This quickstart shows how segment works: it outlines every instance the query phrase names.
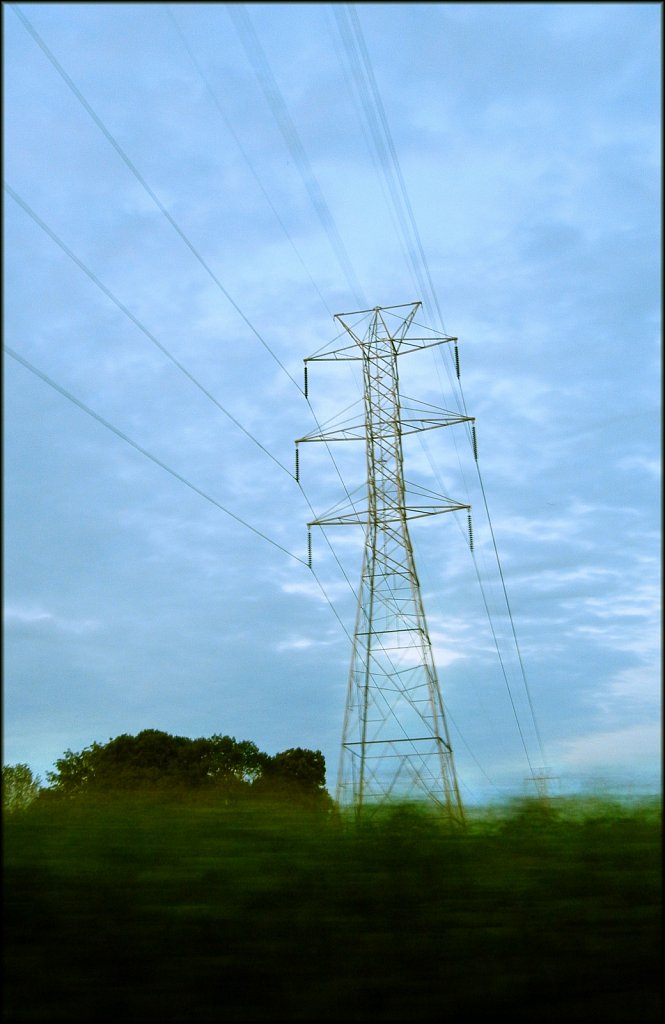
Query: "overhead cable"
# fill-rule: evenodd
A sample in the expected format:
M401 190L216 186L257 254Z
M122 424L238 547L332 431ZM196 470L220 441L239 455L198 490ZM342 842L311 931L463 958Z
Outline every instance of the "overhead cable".
M294 560L309 568L323 596L348 638L351 639L347 629L324 587L319 577L307 560L303 559L287 549L223 505L151 453L99 414L9 346L3 345L4 351L32 373L141 454L230 517Z
M232 415L142 323L103 283L89 268L36 213L24 199L10 186L5 181L4 189L31 218L93 282L142 332L192 383L250 439L282 469L293 480L293 473ZM326 533L322 530L324 537L354 596L356 596L355 590L336 554ZM344 489L348 496L348 490L332 453L326 443L331 458ZM296 480L313 516L315 511L300 481ZM308 404L318 428L319 423L308 399Z
M169 212L131 160L91 106L65 70L25 16L15 4L9 4L23 23L26 29L40 47L89 115L110 143L166 219L172 226L247 326L297 388L301 390L300 386L295 380L272 349L235 301L208 264Z
M225 112L218 98L194 53L186 37L176 19L169 3L167 11L183 45L186 50L226 127L236 144L247 166L292 248L303 269L309 278L319 298L331 317L334 316L320 290L286 226L280 216L242 143Z
M303 145L248 14L243 4L226 4L228 12L263 91L274 118L302 179L311 201L333 249L355 301L361 305L367 304L335 222L310 163Z
M4 351L27 369L129 445L175 478L226 514L257 535L295 560L306 566L307 562L287 549L220 503L163 462L63 387L39 369L9 346L3 345Z
M409 238L415 243L426 282L425 295L429 295L439 317L439 326L445 331L444 323L426 256L388 122L355 6L351 4L334 5L338 27L351 61L366 117L378 152L380 165L384 173L407 244L407 252L419 282L424 282L420 269L415 260ZM468 432L473 447L477 472L512 631L535 732L544 763L545 759L543 747L517 636L479 465L474 432ZM454 394L459 389L463 412L467 415L466 404L460 378L457 348L455 349L456 367L458 381L457 390L453 385L450 369L442 352L438 354L444 362ZM393 176L397 183L408 221L408 227L398 199ZM345 19L345 14L351 26L352 34ZM389 165L386 153L391 157ZM358 54L362 63L361 71Z
M103 283L90 269L36 213L24 199L10 186L5 181L4 186L5 190L30 217L88 277L141 331L205 396L286 473L292 477L291 471L282 463L221 404L205 387L143 324Z

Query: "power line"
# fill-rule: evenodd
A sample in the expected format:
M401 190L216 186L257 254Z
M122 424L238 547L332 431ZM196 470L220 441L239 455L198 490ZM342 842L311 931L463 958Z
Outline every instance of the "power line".
M369 53L354 4L343 4L335 13L341 35L351 59L363 106L377 150L381 167L388 182L391 194L407 244L408 255L420 283L423 279L408 242L409 233L404 224L404 215L397 199L393 175L396 179L427 284L425 295L429 294L438 314L440 327L445 330L441 312L424 249L384 108L375 78ZM476 468L482 494L515 645L535 732L544 763L545 759L542 742L516 633L515 626L493 528L479 464L475 457ZM458 371L458 386L463 410L466 416L466 404ZM357 50L353 45L351 34L342 12L344 8L351 24ZM442 352L438 355L443 361L452 385L450 370ZM358 53L367 79L366 83L359 64ZM383 130L384 147L379 127ZM390 166L387 159L386 149L390 157ZM392 166L393 176L388 172Z
M96 113L54 55L25 16L15 4L10 4L30 34L40 47L89 115L160 210L177 232L260 341L302 394L302 389L238 306L164 206L147 182ZM35 221L100 288L143 332L198 387L248 436L291 477L291 472L232 416L168 351L68 248L15 191L5 185L11 195ZM317 210L326 222L332 223L329 211L327 217L322 211L326 206L322 196L323 208L319 203ZM336 231L333 223L329 237L333 238ZM344 254L339 250L343 262ZM250 34L254 31L249 24ZM286 110L282 99L281 106Z
M198 380L144 325L103 283L93 272L36 213L18 193L5 182L4 187L7 192L15 201L31 218L86 275L139 329L204 395L287 474L292 477L291 471L285 466L218 401Z
M292 479L294 478L290 470L281 462L224 407L172 354L104 284L87 266L34 211L27 202L5 182L4 189L30 217L95 284L144 334L218 408ZM323 532L326 541L352 592L355 597L355 591L327 535ZM348 493L339 468L328 446L326 445L341 482ZM315 511L299 480L299 487L313 515ZM318 420L308 398L308 404L315 422L319 426Z
M309 562L299 557L234 513L166 464L132 439L125 433L115 426L9 346L3 345L4 351L41 380L151 461L223 512L276 548L301 564L309 568L324 598L349 639L350 635L340 616L327 593L320 579Z
M239 306L166 208L108 129L29 21L15 4L8 4L17 15L29 33L40 47L56 70L71 90L80 103L164 216L181 238L247 326L296 387L301 390L299 385Z
M441 328L445 332L445 328L424 249L390 129L374 73L370 56L357 14L351 4L334 5L335 18L361 102L361 105L377 156L378 164L388 188L401 231L402 246L423 297L435 305ZM449 364L442 351L438 357L443 363L457 408L462 410ZM461 471L462 467L455 439L453 440ZM435 356L435 370L439 376L439 361Z
M397 216L398 230L404 254L414 276L418 291L426 298L427 294L414 250L395 179L394 168L389 159L389 146L385 140L387 125L385 118L380 116L382 109L367 52L364 48L359 25L356 18L352 29L349 22L353 15L347 4L334 4L333 10L337 27L349 65L353 82L360 102L361 122L366 138L371 139L370 151L376 168L380 172L387 187L392 201L392 210Z
M303 565L307 565L306 561L291 552L224 506L155 456L55 381L10 347L3 344L4 351L35 375L94 419L151 461L226 514L278 549Z
M240 4L225 4L248 58L253 67L278 127L300 174L313 206L325 231L356 302L362 305L367 305L332 214L324 197L317 179L312 169L302 142L287 107L244 5Z
M520 723L515 704L503 661L500 651L498 640L492 619L474 552L472 556L489 623L507 691L519 735L521 740L528 766L533 776L534 770L531 763L523 731Z
M543 765L546 763L546 759L529 686L527 680L526 673L517 637L514 620L509 600L503 571L501 565L495 536L489 512L486 495L479 467L478 476L494 550L506 605L517 655L520 666L524 687L541 756Z
M273 204L252 163L223 109L171 10L167 4L167 10L177 32L205 86L269 205L307 273L328 313L332 316L327 304L298 251L290 235ZM234 10L231 15L236 20L236 27L240 36L245 32L245 39L254 40L256 51L263 56L260 60L261 72L256 72L261 81L266 80L271 84L268 92L270 105L280 125L287 118L292 129L284 135L290 143L294 136L299 144L299 139L266 59L260 48L256 35L246 14L241 15ZM350 502L350 496L330 447L326 444L329 455ZM322 531L329 546L355 597L355 591L333 549L327 535ZM319 430L320 425L307 395L305 395L310 411ZM311 511L315 515L314 510L299 480L298 482ZM294 151L294 155L303 156L304 151L300 143ZM324 218L328 224L330 217Z
M446 333L445 327L425 252L386 114L359 19L352 4L333 5L336 21L356 84L362 107L383 176L388 188L401 231L403 248L424 300L429 301L437 311L440 328ZM468 415L463 396L456 391L450 365L442 351L435 358L436 371L439 375L439 360L443 363L455 402L464 415ZM454 444L461 470L461 462L455 439Z
M484 485L478 457L474 441L474 460L485 512L492 542L493 549L511 629L513 639L532 722L543 764L547 763L544 748L521 652L503 570ZM482 582L475 557L472 552L473 559L490 627L515 716L520 736L524 744L523 734L517 716L515 707L501 656L489 606L486 600ZM437 480L438 475L423 442L420 441ZM466 404L460 378L459 387L463 407L466 414ZM459 464L467 495L469 491L458 455ZM532 775L534 774L527 752L527 758ZM475 425L471 436L475 437Z
M333 10L334 21L327 9L326 14L329 21L329 31L350 96L355 107L361 129L367 145L367 150L383 192L387 211L390 216L406 262L410 267L414 289L413 294L419 294L420 288L404 236L400 231L394 198L392 204L386 190L391 191L389 179L378 155L380 148L374 137L374 125L367 104L362 77L359 73L357 62L352 62L350 58L353 42L348 33L348 27L338 4L329 4L325 6Z
M350 4L335 6L335 16L351 65L365 115L378 156L381 169L387 182L405 242L407 255L419 283L425 294L429 294L436 308L443 329L443 319L424 250L390 130L357 14ZM476 464L504 593L538 743L544 760L542 744L528 687L509 602L477 458ZM503 663L489 609L476 564L476 570L503 674L517 726L529 766L533 775L533 770ZM424 279L410 243L409 227L418 252L427 284L426 289L423 284ZM440 352L440 357L444 362L451 386L453 382L448 364ZM465 415L466 405L460 382L459 390ZM344 9L352 26L353 36L345 18ZM408 223L399 201L400 195L404 206ZM395 178L399 186L398 194Z
M417 225L395 145L376 80L369 52L355 6L351 4L335 5L335 14L340 32L349 56L364 110L377 151L381 167L389 187L407 247L408 256L418 280L425 301L432 303L438 314L440 329L446 331L421 237Z
M547 762L541 735L536 716L532 697L521 652L505 579L481 471L475 443L475 425L472 432L474 452L474 460L485 512L492 542L494 554L503 592L506 607L525 692L535 734L543 764ZM458 373L458 385L463 409L466 415L466 403L460 375ZM497 647L497 652L501 662L501 657L493 628L489 607L485 601L488 618ZM484 601L485 597L477 566L475 566ZM504 670L504 677L508 687L508 681ZM464 475L458 455L463 479ZM518 728L522 737L521 729L518 722ZM468 489L465 482L465 488L468 495ZM529 764L532 774L533 770Z
M331 317L333 313L329 308L323 295L311 274L285 224L280 216L241 141L224 111L216 93L212 87L171 9L172 5L167 4L166 9L172 23L193 64L225 125L235 142L246 164L301 265L311 282L319 298Z
M238 306L164 206L130 159L90 105L81 92L27 19L15 4L10 4L21 21L82 105L160 210L204 267L242 318L302 394L302 389ZM232 416L168 351L137 319L64 244L58 237L10 187L5 185L12 196L24 209L104 292L181 370L198 387L248 436L291 477L291 472Z

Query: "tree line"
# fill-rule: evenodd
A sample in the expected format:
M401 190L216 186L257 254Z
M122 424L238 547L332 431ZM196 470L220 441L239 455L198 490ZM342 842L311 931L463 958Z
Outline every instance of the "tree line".
M276 800L328 810L333 803L325 787L326 760L320 751L297 747L272 755L266 754L252 741L216 734L208 738L189 738L147 728L136 735L121 734L104 744L94 742L79 752L68 750L55 763L55 770L47 773L48 787L42 787L26 764L3 766L3 811L11 813L24 808L34 802L88 800L132 795L209 799L216 803L227 804L249 799Z

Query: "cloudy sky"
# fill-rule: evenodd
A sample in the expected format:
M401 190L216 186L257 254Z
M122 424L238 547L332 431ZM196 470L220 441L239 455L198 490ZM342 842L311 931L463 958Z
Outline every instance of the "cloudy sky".
M657 4L3 4L4 21L4 763L26 762L44 778L62 752L149 727L193 737L221 733L252 740L269 753L300 745L325 753L330 789L335 786L363 540L359 526L312 530L312 569L307 566L307 523L365 482L362 444L300 445L300 481L294 479L294 441L363 396L356 364L312 363L305 397L302 361L337 337L336 313L422 301L419 323L459 338L460 382L447 345L401 359L403 394L476 417L478 463L461 424L405 439L406 476L473 508L474 551L470 551L465 512L413 522L412 538L464 802L472 803L523 792L530 773L549 770L553 791L660 787L661 6Z

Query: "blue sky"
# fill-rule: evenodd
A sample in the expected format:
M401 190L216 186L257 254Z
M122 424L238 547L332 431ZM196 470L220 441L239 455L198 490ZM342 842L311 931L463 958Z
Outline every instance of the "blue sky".
M661 423L661 7L657 4L36 4L4 4L4 344L4 566L4 763L26 762L44 778L62 752L149 727L194 737L220 733L254 741L269 754L295 745L322 750L335 786L363 532L350 527L313 531L313 573L307 562L307 522L342 498L365 480L360 446L301 446L300 486L293 480L294 440L362 396L361 382L350 364L313 363L307 404L301 390L303 359L336 338L335 313L422 300L421 323L458 337L464 403L476 422L479 472L461 426L432 431L404 442L407 477L473 507L474 559L468 547L465 514L451 513L412 525L412 538L464 802L473 803L523 792L531 770L550 769L554 791L660 787ZM436 349L401 360L403 393L445 408L458 408L460 394L449 353Z

